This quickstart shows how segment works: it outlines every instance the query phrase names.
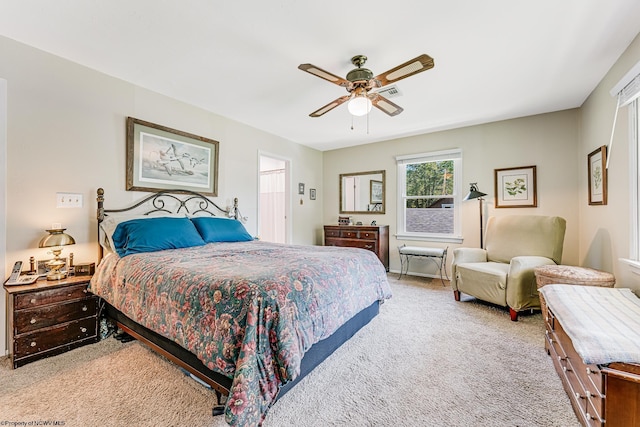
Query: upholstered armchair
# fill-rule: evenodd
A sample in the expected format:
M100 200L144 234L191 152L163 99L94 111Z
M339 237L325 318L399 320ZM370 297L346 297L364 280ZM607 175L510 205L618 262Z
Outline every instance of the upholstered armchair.
M517 321L519 311L541 308L533 269L538 266L561 263L566 225L565 219L558 217L527 215L510 215L488 218L486 230L486 249L474 248L458 248L454 250L451 284L456 301L460 301L460 294L464 293L488 302L509 308L511 320Z

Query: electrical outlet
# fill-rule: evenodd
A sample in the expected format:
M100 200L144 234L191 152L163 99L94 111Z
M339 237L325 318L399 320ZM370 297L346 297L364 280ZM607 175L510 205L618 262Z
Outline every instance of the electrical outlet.
M56 195L56 208L81 208L83 205L83 195L75 193L65 193L58 192Z

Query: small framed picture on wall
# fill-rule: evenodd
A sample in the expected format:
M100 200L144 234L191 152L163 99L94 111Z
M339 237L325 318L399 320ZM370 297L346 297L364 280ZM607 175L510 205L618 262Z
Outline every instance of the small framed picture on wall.
M607 146L603 145L590 153L588 156L588 201L589 205L607 205L607 171L606 167L607 157Z

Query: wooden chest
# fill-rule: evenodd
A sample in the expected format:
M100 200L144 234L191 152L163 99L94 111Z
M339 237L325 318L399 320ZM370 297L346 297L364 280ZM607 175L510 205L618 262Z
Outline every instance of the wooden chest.
M324 246L354 247L365 249L375 252L387 271L389 271L389 229L388 225L374 226L353 226L347 225L343 226L335 225L324 225Z
M8 310L10 355L13 367L15 368L42 358L52 356L89 343L97 342L98 332L98 298L87 292L90 276L83 276L54 281L41 280L31 285L5 286L8 296Z
M576 414L582 425L589 426L614 427L621 427L640 426L640 365L623 363L611 363L607 365L586 364L576 352L570 338L565 332L560 323L549 307L544 313L546 328L545 346L548 353L552 358L555 369L560 377Z

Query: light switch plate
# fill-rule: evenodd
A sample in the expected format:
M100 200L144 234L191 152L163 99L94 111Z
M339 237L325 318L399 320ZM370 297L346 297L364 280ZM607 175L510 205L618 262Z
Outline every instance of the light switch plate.
M69 193L58 192L56 195L56 208L81 208L83 205L83 195L76 193Z

